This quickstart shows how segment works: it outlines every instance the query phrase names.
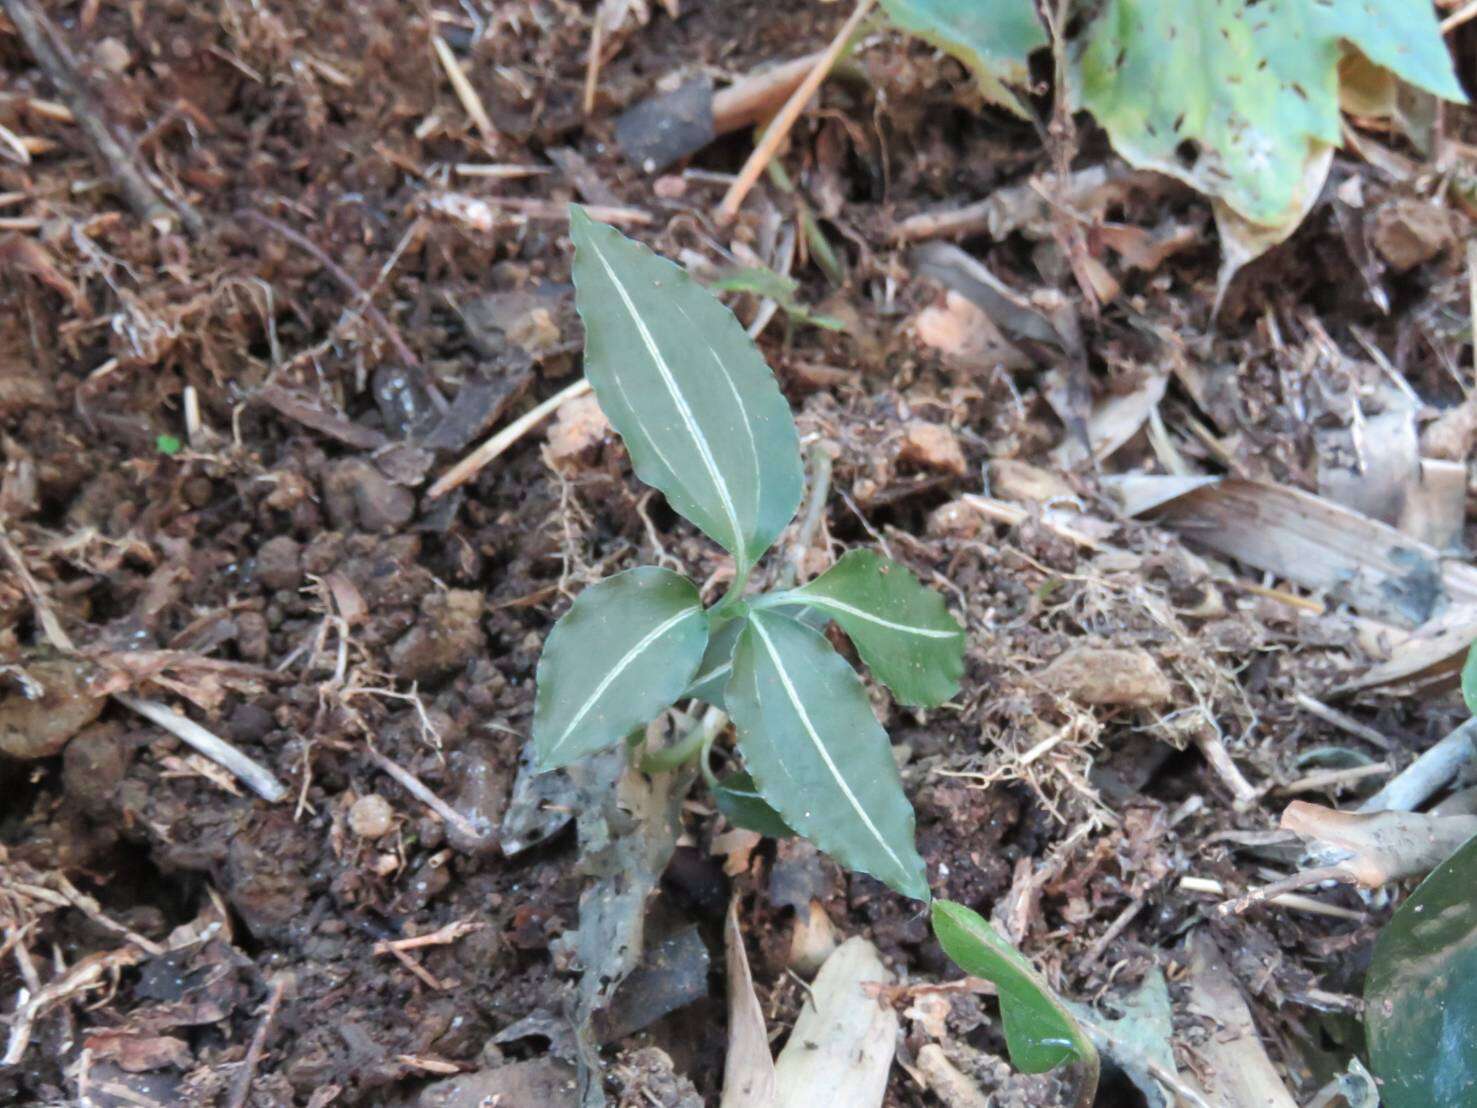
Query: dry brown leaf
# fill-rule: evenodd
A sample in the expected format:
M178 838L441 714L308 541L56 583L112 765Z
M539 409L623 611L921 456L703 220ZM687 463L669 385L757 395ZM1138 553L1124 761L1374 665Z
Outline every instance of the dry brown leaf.
M1434 816L1420 813L1391 811L1368 813L1345 812L1302 801L1294 801L1283 811L1281 826L1304 837L1348 851L1353 855L1335 863L1354 880L1368 888L1377 888L1388 882L1426 874L1477 831L1477 815Z
M756 996L738 917L738 898L735 894L730 903L724 927L728 1002L729 1030L721 1108L771 1108L775 1101L776 1071L770 1052L767 1032L763 1014Z

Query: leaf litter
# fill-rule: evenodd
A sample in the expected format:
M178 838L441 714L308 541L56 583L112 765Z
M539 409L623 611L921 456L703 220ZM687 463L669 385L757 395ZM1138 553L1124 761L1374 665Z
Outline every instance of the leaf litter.
M578 381L581 332L568 307L567 201L581 199L701 275L764 262L794 302L853 325L762 329L760 341L810 444L829 453L832 492L799 562L813 581L858 545L900 561L965 617L969 647L960 691L942 708L906 708L878 695L934 888L994 920L1133 1081L1223 1104L1245 1095L1305 1101L1353 1081L1348 1045L1330 1070L1313 1042L1360 1007L1362 964L1422 856L1386 833L1341 861L1279 829L1290 786L1327 771L1299 801L1347 818L1461 724L1456 672L1477 625L1464 549L1472 412L1467 111L1446 109L1439 165L1409 111L1373 128L1363 104L1297 232L1219 291L1210 206L1174 181L1127 169L1090 138L1064 181L1029 125L976 113L980 89L956 62L891 35L868 35L789 133L788 187L761 182L728 228L711 218L750 145L745 132L685 139L681 158L649 174L608 142L620 114L698 74L774 111L814 64L846 13L748 4L616 7L586 111L592 23L541 0L346 15L318 5L90 7L61 31L164 204L201 225L151 227L122 200L54 81L1 29L16 78L0 109L30 160L2 162L0 368L6 575L1 579L0 1008L17 1065L0 1068L0 1100L228 1104L298 1104L455 1103L454 1094L577 1104L578 1082L614 1103L716 1103L743 974L701 971L694 936L717 967L731 900L749 973L745 1057L784 1055L823 1004L873 1019L872 983L912 1016L849 1077L892 1103L1071 1103L1069 1083L1010 1070L997 998L949 965L909 903L821 856L737 833L702 789L533 778L525 765L538 649L583 584L647 561L682 571L714 597L728 566L634 480L624 449L566 398L509 437L452 492L425 494L477 444ZM269 804L108 696L160 701L268 769L287 795ZM683 959L668 1015L602 1046L589 1021L666 950ZM1471 781L1465 731L1418 775L1406 837L1419 844ZM1318 865L1378 866L1381 892L1314 884L1235 914L1217 906ZM1120 289L1093 319L1053 225L1063 203L1081 223L1090 258ZM795 976L866 942L887 969L809 983ZM818 242L845 259L843 288L810 262ZM502 831L503 850L461 833L442 812ZM324 257L235 214L246 208L293 229ZM454 935L385 956L379 944Z

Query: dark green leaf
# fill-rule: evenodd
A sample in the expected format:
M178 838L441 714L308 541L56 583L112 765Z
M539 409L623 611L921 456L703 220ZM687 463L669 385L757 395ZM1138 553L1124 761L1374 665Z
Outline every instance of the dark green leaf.
M882 0L882 6L897 26L952 54L974 72L984 98L1024 118L1026 113L1017 97L1006 85L1024 86L1029 79L1028 56L1048 41L1032 0Z
M964 632L935 591L925 588L907 569L866 549L845 554L829 571L802 587L760 602L781 603L796 599L834 619L851 639L876 677L891 689L899 701L908 705L935 706L955 694L963 673Z
M1461 690L1464 701L1470 713L1477 717L1477 643L1470 648L1461 673Z
M758 559L790 521L800 501L803 475L793 418L769 368L732 314L682 269L571 206L571 235L576 247L574 271L578 309L586 328L585 371L605 414L625 441L638 477L664 493L672 507L735 555L741 574Z
M747 772L740 771L725 775L712 790L715 803L730 824L776 838L792 837L794 832L764 799Z
M740 618L726 621L713 630L699 668L690 685L682 694L682 699L695 698L719 708L725 708L724 692L731 673L733 652L745 620Z
M1082 1061L1095 1086L1099 1064L1097 1051L1079 1024L1026 959L1000 937L985 919L965 906L949 901L935 900L932 911L934 932L945 951L966 973L991 980L998 989L1005 1036L1013 1064L1025 1073L1042 1073L1074 1058Z
M612 576L583 591L549 635L538 665L533 737L541 769L557 768L618 741L669 707L689 684L703 656L708 636L708 621L695 586L677 573L654 567L641 567Z
M1477 839L1470 839L1428 876L1399 908L1376 942L1365 991L1365 1019L1372 1068L1381 1085L1383 1103L1389 1108L1471 1108L1477 1104Z
M848 867L870 873L902 893L925 901L929 896L924 865L914 846L914 813L904 793L887 736L875 718L857 675L818 632L773 611L752 611L741 633L725 698L736 727L745 763L761 794L789 826Z

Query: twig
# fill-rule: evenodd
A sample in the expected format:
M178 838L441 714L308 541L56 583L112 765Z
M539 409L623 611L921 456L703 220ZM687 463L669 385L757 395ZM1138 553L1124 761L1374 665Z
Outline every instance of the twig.
M1197 729L1193 741L1201 751L1210 766L1233 793L1235 807L1243 809L1256 803L1260 797L1260 791L1249 782L1236 765L1219 734L1209 726Z
M565 403L590 391L591 386L586 378L581 378L538 405L487 440L450 469L429 488L427 495L429 500L439 498L470 480L482 469Z
M1094 943L1080 964L1080 968L1084 971L1091 968L1100 959L1107 948L1128 926L1144 907L1146 903L1144 896L1137 896L1118 915L1103 934Z
M403 966L434 991L443 991L447 986L439 980L408 954L399 948L391 947L384 951L395 957Z
M1464 723L1418 757L1414 762L1358 807L1358 812L1413 811L1438 791L1477 755L1477 716Z
M1355 880L1348 870L1336 865L1302 870L1283 878L1251 890L1241 896L1225 902L1218 906L1218 911L1223 915L1239 915L1251 907L1264 902L1274 901L1279 897L1292 891L1329 881L1348 883Z
M127 693L114 693L114 699L168 731L205 756L228 770L266 801L276 803L287 795L288 789L267 769L206 729L162 703Z
M10 1032L6 1053L0 1060L0 1067L14 1066L20 1061L29 1043L35 1021L45 1009L57 1002L93 987L106 972L135 964L143 958L141 952L132 946L126 946L114 951L92 955L80 961L60 977L36 991L12 1014Z
M482 102L450 48L440 35L432 31L431 43L459 101L476 126L484 141L490 145L497 145L498 135Z
M395 350L397 356L408 366L419 366L419 360L405 343L399 332L354 279L318 245L301 233L273 218L253 209L239 209L236 213L237 218L257 223L281 236L314 258L346 291L356 298L359 309L368 320L382 332Z
M120 934L151 956L160 957L167 953L165 948L112 919L102 912L101 907L96 900L77 889L61 872L57 871L50 876L58 884L59 892L40 886L17 882L8 887L26 896L60 907L70 906L80 911L95 923L107 930Z
M273 978L262 1016L255 1030L241 1068L233 1083L228 1108L244 1108L248 1098L255 1073L265 1050L266 1041L290 981L290 975L284 972L278 974Z
M1326 904L1313 898L1290 892L1270 896L1269 902L1285 908L1352 921L1362 921L1366 914L1338 906ZM1225 888L1218 880L1188 876L1180 880L1179 887L1182 891L1203 893L1219 896L1225 896Z
M181 198L176 198L172 206L163 199L144 174L135 157L125 150L104 120L99 106L55 41L55 32L44 14L36 9L31 0L3 0L4 9L38 66L47 74L100 160L117 180L124 199L135 214L147 222L176 214L190 234L199 235L204 229L204 222L194 208Z
M796 540L788 563L784 571L785 581L778 587L785 588L792 587L804 569L803 562L824 517L829 497L833 462L829 453L820 444L814 444L809 453L809 477L810 489L801 521L796 533Z
M774 157L808 103L848 45L852 36L874 5L875 0L859 0L856 8L829 45L765 130L762 139L753 151L720 204L717 214L718 221L725 223L733 221L747 195Z
M378 767L429 808L445 822L458 830L470 841L476 843L490 842L492 833L490 828L479 829L467 818L452 808L412 774L372 747L368 747L368 756Z
M1343 785L1372 776L1376 776L1389 773L1393 767L1389 761L1380 762L1347 768L1316 771L1283 786L1276 791L1286 794L1293 794L1321 790Z
M395 940L378 941L373 948L376 954L388 953L394 950L406 951L436 945L444 945L449 944L466 935L483 929L488 925L484 922L469 919L453 922L426 934Z
M1322 702L1303 693L1297 693L1294 700L1298 705L1319 718L1348 733L1360 738L1385 751L1391 751L1393 744L1383 734Z

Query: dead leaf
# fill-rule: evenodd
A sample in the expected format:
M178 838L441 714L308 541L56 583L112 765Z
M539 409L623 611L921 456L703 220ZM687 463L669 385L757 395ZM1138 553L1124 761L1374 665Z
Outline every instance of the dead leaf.
M185 1041L174 1036L145 1034L122 1029L111 1029L88 1034L85 1045L97 1060L111 1060L126 1072L137 1073L160 1069L171 1066L186 1070L192 1063L193 1059Z
M868 983L890 984L894 976L885 968L874 945L860 936L845 941L827 960L812 986L810 1001L803 1008L776 1065L777 1091L774 1108L812 1108L825 1104L845 1105L849 1108L877 1108L882 1104L895 1048L899 1022L896 1013L887 1003L867 995L862 987Z
M1368 888L1377 888L1388 882L1426 874L1452 854L1458 846L1477 833L1477 815L1428 815L1423 813L1388 811L1365 813L1345 812L1302 801L1294 801L1285 809L1280 821L1282 828L1351 853L1336 864L1354 880Z
M770 1108L774 1103L776 1084L775 1064L771 1056L765 1022L755 991L738 918L739 897L735 895L730 902L724 928L728 1001L729 1030L721 1108Z

